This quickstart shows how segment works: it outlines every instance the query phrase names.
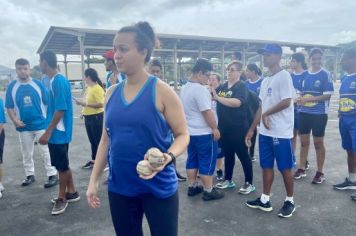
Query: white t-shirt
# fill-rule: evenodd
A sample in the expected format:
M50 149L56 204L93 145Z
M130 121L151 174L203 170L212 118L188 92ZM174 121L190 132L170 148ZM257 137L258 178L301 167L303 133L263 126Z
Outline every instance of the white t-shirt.
M212 108L211 97L210 93L207 88L200 84L196 82L189 82L182 87L180 94L180 98L182 102L184 109L185 115L187 120L190 136L206 135L212 133L211 129L205 120L202 113L204 111L211 110Z
M289 107L279 112L273 114L269 116L270 124L270 129L266 129L261 119L260 128L260 133L263 135L278 138L293 138L294 118L294 109L293 100L296 96L292 81L291 75L285 70L283 70L270 77L266 77L263 81L261 87L259 96L262 102L262 114L266 111L273 107L283 100L290 98L292 99L291 103Z

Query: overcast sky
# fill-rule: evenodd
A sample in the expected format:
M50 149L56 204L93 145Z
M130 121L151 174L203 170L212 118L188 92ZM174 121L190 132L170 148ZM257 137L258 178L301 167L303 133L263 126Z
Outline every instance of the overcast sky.
M36 52L50 26L84 27L89 28L118 29L126 25L143 20L149 21L159 33L183 34L235 38L275 40L308 43L329 44L333 45L356 40L356 26L355 22L356 8L356 0L214 0L94 0L58 0L54 1L40 0L0 0L0 65L13 67L14 61L20 57L29 58L33 66L38 63L38 56Z

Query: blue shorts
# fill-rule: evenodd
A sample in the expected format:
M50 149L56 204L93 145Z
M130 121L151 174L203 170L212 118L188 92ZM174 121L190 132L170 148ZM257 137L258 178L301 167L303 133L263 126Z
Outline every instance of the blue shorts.
M212 176L214 173L216 164L217 152L217 142L213 141L213 137L210 133L209 135L194 136L190 136L190 142L188 146L188 156L186 164L186 170L193 169L198 169L201 175L207 175Z
M217 143L218 150L217 153L217 159L220 159L225 157L224 151L223 151L221 139L219 139L219 141Z
M299 130L299 113L295 108L294 113L294 129Z
M356 152L356 117L354 116L347 117L341 115L339 121L339 129L341 137L342 143L342 147L346 150L351 150L354 152Z
M259 137L259 153L260 165L262 169L273 169L275 160L276 160L277 166L279 171L282 171L293 168L295 164L295 158L293 152L291 143L291 139L275 138L267 136L260 134Z

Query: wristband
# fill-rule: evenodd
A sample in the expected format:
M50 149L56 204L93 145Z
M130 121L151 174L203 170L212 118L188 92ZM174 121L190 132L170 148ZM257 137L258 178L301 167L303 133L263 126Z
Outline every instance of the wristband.
M173 159L166 165L169 165L173 163L174 161L175 163L176 158L174 154L172 152L168 152L170 153L166 153Z

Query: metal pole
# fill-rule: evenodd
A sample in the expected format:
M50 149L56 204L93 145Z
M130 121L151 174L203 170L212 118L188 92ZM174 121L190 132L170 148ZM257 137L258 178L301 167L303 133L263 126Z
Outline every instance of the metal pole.
M202 46L200 42L199 49L199 56L197 57L202 58Z
M175 84L174 82L174 85L176 91L178 88L178 79L177 70L178 72L177 63L177 42L174 43L173 57L173 61L174 65L173 63L174 68L173 72Z
M84 61L84 36L78 36L80 50L81 64L81 74L83 80L84 78L84 72L85 68Z
M67 55L65 52L64 57L64 63L65 75L68 80L68 73L67 62L68 64L67 59Z
M221 55L221 79L224 80L225 66L225 51L224 46L222 46Z

